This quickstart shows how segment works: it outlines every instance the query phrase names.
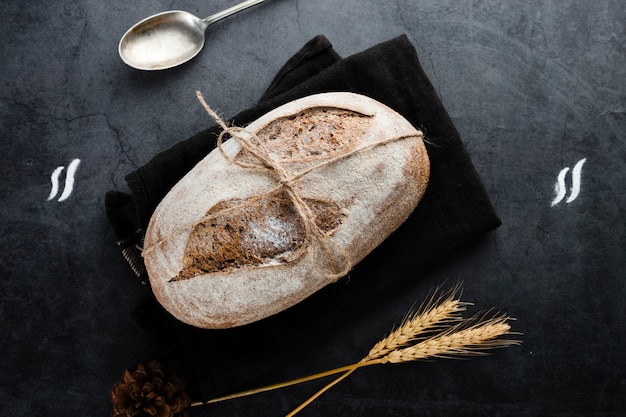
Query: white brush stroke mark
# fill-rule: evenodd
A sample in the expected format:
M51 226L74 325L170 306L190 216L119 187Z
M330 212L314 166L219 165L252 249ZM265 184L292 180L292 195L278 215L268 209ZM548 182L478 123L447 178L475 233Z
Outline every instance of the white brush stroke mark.
M567 192L565 184L565 177L569 170L569 167L565 167L567 168L562 169L558 175L557 179L557 183L555 185L555 191L557 195L553 201L552 200L551 207L561 202L565 196Z
M75 181L74 177L77 170L80 164L80 159L74 159L70 164L67 171L66 176L65 185L62 193L58 200L60 202L67 200L71 195L73 191ZM48 201L52 200L58 193L59 187L59 183L58 179L64 168L63 166L58 166L53 172L51 176L51 180L52 186Z
M59 189L59 184L58 179L60 174L61 174L65 167L63 166L58 166L53 172L51 176L51 182L52 184L51 191L48 197L47 201L49 201L53 199L57 194Z
M566 203L570 203L575 200L578 196L580 192L581 184L581 179L582 167L586 161L586 158L583 158L575 165L572 171L572 185L570 197L566 201Z
M586 158L579 160L572 170L572 186L570 190L570 195L565 202L568 204L574 201L578 196L580 192L581 186L582 167L586 161ZM556 195L550 206L554 206L558 204L566 197L567 191L565 180L567 174L570 168L566 167L560 171L557 177L557 182L555 185L555 191Z

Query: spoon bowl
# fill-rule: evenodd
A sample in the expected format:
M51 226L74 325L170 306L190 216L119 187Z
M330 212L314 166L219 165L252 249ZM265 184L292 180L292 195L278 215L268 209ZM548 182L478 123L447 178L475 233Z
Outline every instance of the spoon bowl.
M121 58L127 65L140 70L161 70L174 67L193 59L202 49L205 42L205 33L208 26L222 19L247 8L260 3L266 0L249 0L206 18L201 19L190 13L178 10L163 12L149 17L139 22L129 29L120 40L118 51Z
M122 38L119 45L119 54L123 61L129 66L142 70L154 70L165 69L185 63L196 56L204 46L205 40L205 30L208 25L201 19L185 11L168 11L147 18L130 28Z

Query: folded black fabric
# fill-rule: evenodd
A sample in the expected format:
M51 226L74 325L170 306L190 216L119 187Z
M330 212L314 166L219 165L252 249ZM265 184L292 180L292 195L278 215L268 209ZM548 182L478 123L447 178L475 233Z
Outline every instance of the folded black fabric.
M420 65L415 49L406 36L395 38L347 58L339 57L326 37L318 36L309 42L284 65L257 105L236 115L231 121L234 125L245 125L274 108L300 97L322 92L345 91L367 95L394 109L427 135L426 145L431 162L431 175L425 196L408 220L381 245L350 272L347 284L333 284L298 305L276 316L239 328L215 331L197 329L178 322L161 309L151 296L132 313L135 322L153 338L155 345L187 371L193 395L204 400L225 393L254 385L256 379L273 370L288 366L295 353L312 347L329 332L341 331L355 315L379 303L385 292L404 287L420 277L427 268L446 259L459 249L501 224L454 126ZM172 186L214 147L220 129L212 127L155 156L149 163L127 176L130 194L114 191L106 194L107 215L125 257L145 283L146 278L138 251L145 228L153 211ZM254 346L255 355L249 354L249 346Z

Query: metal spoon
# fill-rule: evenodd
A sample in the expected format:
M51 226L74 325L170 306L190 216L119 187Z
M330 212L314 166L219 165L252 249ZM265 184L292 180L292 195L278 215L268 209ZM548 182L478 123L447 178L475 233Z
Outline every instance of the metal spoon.
M142 70L158 70L167 69L185 63L197 55L204 46L206 29L215 22L255 5L261 3L266 0L248 0L223 11L201 19L185 11L169 11L156 14L139 22L129 29L120 40L119 47L119 55L126 64L134 68Z

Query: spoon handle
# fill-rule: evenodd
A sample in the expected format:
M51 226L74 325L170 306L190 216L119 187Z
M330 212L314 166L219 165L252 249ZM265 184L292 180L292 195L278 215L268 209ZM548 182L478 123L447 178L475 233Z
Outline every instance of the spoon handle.
M263 2L264 0L248 0L241 3L202 19L208 26L222 19L253 6Z

